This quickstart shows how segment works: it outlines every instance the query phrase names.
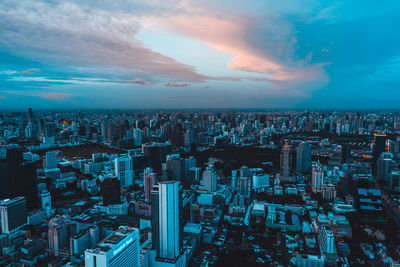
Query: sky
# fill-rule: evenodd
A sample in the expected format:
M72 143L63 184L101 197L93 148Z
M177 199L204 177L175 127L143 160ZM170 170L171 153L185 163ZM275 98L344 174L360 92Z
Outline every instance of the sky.
M30 106L37 109L94 109L191 108L251 108L358 109L400 109L400 0L353 0L349 1L315 0L117 0L0 0L0 109L24 109Z

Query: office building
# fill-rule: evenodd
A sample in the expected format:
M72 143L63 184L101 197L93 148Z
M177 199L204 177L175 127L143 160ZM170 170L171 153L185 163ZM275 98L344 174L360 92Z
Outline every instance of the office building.
M175 181L168 181L159 183L159 257L173 259L179 256L180 250L180 219L179 182Z
M132 185L133 185L133 175L134 175L132 159L129 155L123 155L114 160L115 164L115 174L120 182L122 187L128 187Z
M312 154L311 147L310 143L306 142L302 142L296 149L296 171L298 172L305 173L309 173L311 170L311 158Z
M26 209L27 203L25 197L15 197L17 198L1 200L0 205L1 223L2 233L5 234L11 234L13 233L22 227L26 225L27 221L27 207Z
M57 216L50 219L48 226L48 244L50 252L56 256L68 254L70 249L68 247L69 243L69 237L70 233L69 228L69 221L63 216Z
M95 248L85 250L85 267L117 267L121 266L138 267L140 266L140 238L138 229L124 226L120 226L118 230L113 233L100 242Z
M57 168L57 151L50 151L46 153L45 156L43 163L44 163L43 166L45 169L53 169Z
M152 192L152 250L150 254L149 266L185 266L186 259L186 255L182 247L182 229L181 225L182 221L182 207L180 191L180 183L177 181L168 181L157 184Z
M46 191L42 191L40 195L41 201L41 208L45 210L47 218L48 217L50 217L52 212L51 200L51 196L50 192Z
M337 252L336 251L334 235L330 227L328 226L323 226L321 230L319 232L319 238L318 236L319 241L320 249L322 253L332 254Z
M202 179L201 184L202 185L204 190L211 193L215 192L217 189L217 174L213 167L211 165L204 170Z
M322 186L324 183L324 172L322 168L322 165L318 162L312 166L312 182L311 187L312 185L312 191L315 193L321 192Z
M155 183L156 178L156 174L152 172L152 169L151 172L145 172L144 175L144 186L145 202L149 202L151 197L151 192Z
M286 142L282 149L280 159L281 173L280 180L283 182L291 181L292 180L290 176L291 158L291 151L288 142Z

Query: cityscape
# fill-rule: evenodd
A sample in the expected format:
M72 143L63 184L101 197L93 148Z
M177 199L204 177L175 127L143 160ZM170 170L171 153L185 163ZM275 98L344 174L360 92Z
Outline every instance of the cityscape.
M25 111L0 113L1 143L0 147L1 199L1 266L278 266L398 266L400 257L400 112L274 111L205 110L199 111L182 110L80 111L37 111L29 108Z
M340 267L355 266L400 267L400 9L400 0L375 1L271 0L0 0L0 267L248 267L252 266L299 267Z

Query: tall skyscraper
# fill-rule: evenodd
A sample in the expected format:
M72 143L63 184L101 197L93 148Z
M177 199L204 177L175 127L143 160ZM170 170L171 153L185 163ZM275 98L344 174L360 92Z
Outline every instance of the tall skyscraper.
M32 122L33 118L33 114L32 109L30 106L28 109L28 122Z
M150 201L151 196L151 192L155 183L156 175L157 174L153 173L151 168L149 168L150 170L146 169L144 174L144 185L145 201L148 202ZM146 170L148 171L147 173Z
M3 234L12 234L27 223L27 218L26 197L15 197L17 198L2 200L0 203L1 225L1 229Z
M322 185L324 184L324 172L322 168L322 165L318 162L312 166L312 190L314 193L321 192L322 189Z
M114 267L121 266L140 267L140 238L138 229L125 226L120 226L118 230L113 233L100 242L94 249L89 249L85 250L85 267Z
M393 154L388 152L382 152L377 162L377 170L376 175L378 180L383 183L390 188L392 187L391 172L392 174L393 164Z
M380 134L374 133L373 137L373 171L375 171L376 163L378 159L382 152L385 152L385 142L387 138L386 134Z
M128 187L132 185L133 185L133 174L134 176L132 159L130 156L126 155L122 155L114 160L115 164L115 174L120 182L122 187Z
M292 180L290 176L291 156L290 152L291 152L288 142L286 142L281 152L280 162L281 170L281 178L280 176L281 181L290 181Z
M179 182L175 181L168 181L159 183L159 203L158 201L159 209L159 256L163 258L174 259L179 256L180 250L180 219Z
M137 128L133 130L134 145L137 146L141 146L142 144L142 137L143 131L141 129Z
M181 209L182 205L180 190L180 183L177 181L164 181L155 186L151 194L152 198L152 247L153 249L150 255L150 266L185 266L186 258L184 251L181 250L182 246L182 230L181 221L182 213Z
M296 149L296 171L298 172L305 173L309 173L311 170L311 156L312 154L311 147L310 143L306 142L302 142Z

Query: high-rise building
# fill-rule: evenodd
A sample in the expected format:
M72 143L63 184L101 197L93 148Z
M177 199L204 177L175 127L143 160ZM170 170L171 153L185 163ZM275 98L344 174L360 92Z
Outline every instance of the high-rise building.
M183 176L183 160L181 159L179 154L170 154L172 155L168 155L166 159L166 163L168 174L168 179L172 180L176 180L181 181Z
M22 227L27 224L27 209L26 207L27 203L25 197L15 197L17 198L1 200L0 204L1 224L1 229L3 234L11 234L13 233Z
M151 194L152 196L152 250L150 254L150 261L149 266L185 266L186 258L184 251L182 248L182 228L181 224L182 220L182 210L181 212L182 203L180 189L181 191L180 183L177 181L164 181L155 186Z
M322 195L323 199L330 201L335 199L336 195L336 189L335 185L331 184L326 184L322 185Z
M240 177L238 181L239 185L238 186L238 190L239 194L245 197L249 197L250 195L250 178L244 177Z
M253 184L252 182L253 189L258 190L269 186L269 175L267 174L255 174L257 175L253 175Z
M321 252L325 254L331 254L336 253L336 249L334 239L334 235L330 227L328 226L323 226L321 230L319 232L319 243Z
M104 180L101 185L101 189L103 198L103 205L106 206L110 205L119 204L121 200L120 197L121 196L120 189L120 182L118 179L114 178L111 178Z
M150 169L147 173L145 169L144 178L144 185L145 201L148 202L149 202L151 197L151 193L153 189L154 183L155 185L156 174L152 172L152 169Z
M231 186L233 191L235 191L237 187L237 177L238 179L237 175L238 171L236 170L232 170L232 177Z
M180 252L180 205L179 186L179 182L175 181L167 181L159 183L159 203L158 201L159 209L159 256L162 258L174 259L179 256Z
M134 145L137 146L141 146L142 144L142 139L143 131L141 129L137 128L133 130Z
M305 173L309 173L311 170L311 156L312 154L311 147L310 143L306 142L302 142L296 149L296 171L298 172Z
M44 209L46 213L46 216L49 217L51 216L52 209L51 202L51 196L50 192L47 191L43 191L40 195L41 201L41 205L42 209Z
M387 138L386 134L380 134L374 133L373 146L373 158L374 164L372 165L376 165L375 164L382 152L385 152L385 142Z
M100 242L94 249L89 249L85 250L85 267L110 267L125 266L140 267L140 238L138 229L125 226L120 226L118 230L113 233Z
M128 187L132 185L133 185L133 175L134 175L132 159L130 156L126 155L122 155L114 160L115 164L115 174L120 182L122 187Z
M46 122L45 125L45 136L48 137L54 137L55 135L56 123L52 122Z
M48 243L50 252L55 255L57 256L61 255L63 250L68 252L69 236L69 221L63 216L57 216L52 218L51 218L48 225Z
M46 169L52 169L57 168L57 152L55 151L50 151L46 153L45 156L43 163L43 167Z
M217 174L213 167L211 165L204 170L202 179L201 184L206 191L211 193L216 191L217 189Z
M322 165L318 162L312 166L312 190L314 193L321 192L322 186L324 183L324 172L322 168Z
M393 141L389 139L385 141L385 151L390 153L394 153L394 141Z
M0 163L0 199L5 199L14 198L20 196L26 197L27 201L27 209L31 210L35 209L39 207L38 193L37 188L37 179L36 162L30 161L24 161L22 155L22 151L18 148L8 149L6 154L7 159L5 163Z
M195 167L196 167L196 160L192 155L191 157L183 159L183 179L184 181L188 181L190 183L194 181L192 179L191 181L190 170Z
M32 122L33 118L33 114L32 109L30 106L28 109L28 122Z
M281 171L281 175L280 177L281 181L290 181L292 180L290 176L291 158L291 151L288 142L286 142L281 152L280 161Z
M391 180L390 178L393 167L393 154L388 152L382 152L377 162L377 170L376 174L379 181L384 182L387 186L391 187L391 183L390 185Z

